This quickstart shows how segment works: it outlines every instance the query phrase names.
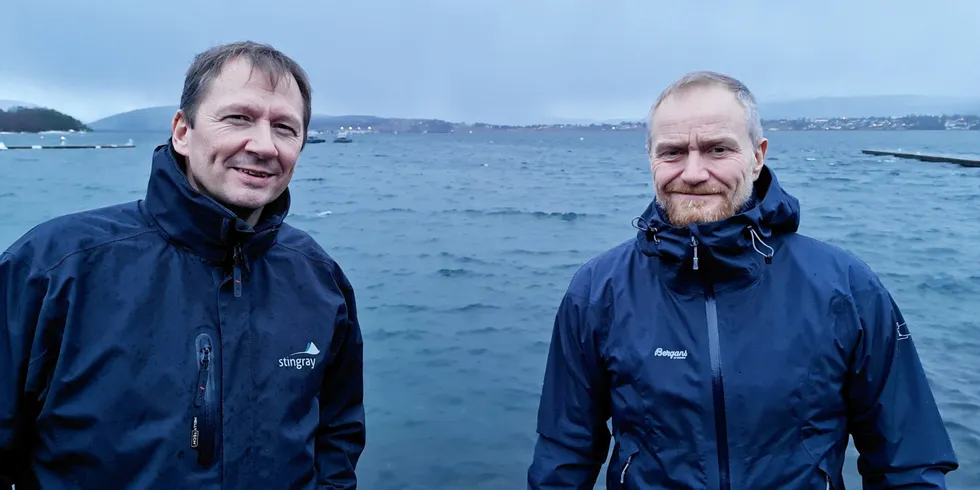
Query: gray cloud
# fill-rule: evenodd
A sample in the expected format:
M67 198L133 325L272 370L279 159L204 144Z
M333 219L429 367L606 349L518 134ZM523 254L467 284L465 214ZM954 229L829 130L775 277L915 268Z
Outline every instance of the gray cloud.
M352 113L497 122L522 122L575 118L613 119L641 117L662 87L687 70L706 68L728 72L745 80L761 99L870 94L980 95L980 53L974 40L980 21L980 1L848 0L793 2L769 0L657 2L650 0L473 0L383 0L351 2L227 0L163 1L100 0L96 2L34 0L4 6L4 26L0 40L0 97L52 106L87 120L138 107L177 104L184 71L195 53L215 43L243 39L269 42L301 61L315 83L314 111L326 114Z

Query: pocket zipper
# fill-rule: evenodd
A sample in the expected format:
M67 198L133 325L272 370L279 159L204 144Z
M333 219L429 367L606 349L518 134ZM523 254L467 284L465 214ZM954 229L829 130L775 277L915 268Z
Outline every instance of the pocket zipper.
M212 464L215 454L217 420L214 411L212 372L212 346L210 337L205 334L199 337L198 342L199 348L198 352L199 360L194 408L195 414L192 418L192 424L190 442L191 447L198 451L198 462L203 466L207 467Z

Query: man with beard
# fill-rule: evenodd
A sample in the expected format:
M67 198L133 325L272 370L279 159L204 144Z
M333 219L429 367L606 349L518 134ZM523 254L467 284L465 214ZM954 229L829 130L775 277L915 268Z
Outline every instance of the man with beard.
M648 146L656 198L636 221L638 236L590 260L576 272L560 304L555 322L538 415L538 440L528 474L529 490L593 488L613 436L615 443L607 468L607 489L761 489L802 490L843 488L842 469L849 435L855 440L865 489L945 488L945 474L958 465L903 314L872 269L849 253L799 233L799 201L781 188L772 170L765 166L767 147L753 95L740 81L711 71L688 74L666 89L650 111Z
M14 483L17 489L56 488L228 488L355 489L355 467L365 444L362 371L362 341L352 286L338 264L307 234L283 222L291 201L287 187L304 144L311 116L311 88L304 70L293 60L269 46L248 42L218 46L198 55L187 72L180 107L172 122L172 137L153 151L146 199L55 218L32 229L0 256L0 482Z

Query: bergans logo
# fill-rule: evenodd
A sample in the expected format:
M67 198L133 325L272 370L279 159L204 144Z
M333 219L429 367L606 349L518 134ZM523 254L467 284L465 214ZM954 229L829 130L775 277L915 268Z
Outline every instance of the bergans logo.
M667 357L671 359L686 359L689 353L685 350L676 351L661 349L663 348L657 348L653 355L660 357Z
M279 359L279 367L284 368L293 368L299 370L306 368L314 369L317 360L316 356L321 352L313 342L310 342L304 351L293 353L286 357Z

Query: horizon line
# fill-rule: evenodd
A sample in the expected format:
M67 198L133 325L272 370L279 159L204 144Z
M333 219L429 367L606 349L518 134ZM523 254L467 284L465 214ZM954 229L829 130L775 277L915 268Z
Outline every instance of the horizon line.
M491 122L476 120L471 121L444 119L439 117L399 116L382 115L363 113L331 114L313 112L310 120L317 118L376 118L386 120L432 121L456 125L521 126L546 126L565 125L576 126L629 124L646 123L646 116L610 118L566 117L544 117L535 122ZM852 115L843 114L814 116L810 115L802 115L771 117L760 117L764 121L815 119L865 118L899 118L913 116L980 116L980 106L973 109L963 108L962 112L943 110L938 112L932 111L919 112L915 111L906 111L902 114ZM766 102L759 105L776 103L780 104L839 99L905 97L918 97L938 99L959 99L965 101L974 101L980 103L980 97L956 96L888 95L879 95L875 96L822 96L804 99L789 99L777 102ZM87 126L110 118L132 113L157 109L175 109L179 105L153 105L119 112L85 122L75 119ZM47 106L9 99L5 101L25 105L8 105L0 110L7 110L19 107L31 109L51 109L74 118L69 114Z

